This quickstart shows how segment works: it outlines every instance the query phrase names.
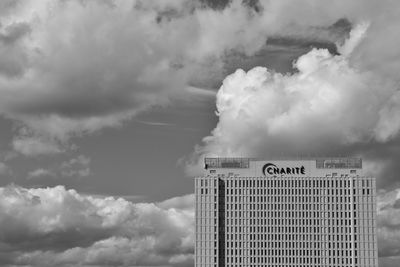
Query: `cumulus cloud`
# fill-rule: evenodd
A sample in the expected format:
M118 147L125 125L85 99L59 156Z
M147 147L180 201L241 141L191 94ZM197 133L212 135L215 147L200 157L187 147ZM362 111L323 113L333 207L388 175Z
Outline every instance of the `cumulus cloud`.
M374 137L372 132L379 120L378 113L382 105L391 93L392 88L381 88L386 94L377 94L375 86L373 73L363 73L349 65L348 58L342 55L332 55L325 49L314 49L308 53L300 57L294 64L297 70L295 74L285 74L275 73L264 67L257 67L247 72L240 69L226 77L217 95L217 113L219 121L211 136L205 138L205 151L221 155L250 155L262 148L273 154L279 151L292 150L306 151L310 148L318 149L320 145L327 147L334 143L343 144L370 139ZM363 109L366 105L370 106L367 110ZM364 116L368 120L360 121Z
M142 203L134 204L121 198L105 197L96 197L79 194L74 190L67 190L61 186L50 188L27 189L15 186L0 188L0 243L3 251L8 253L0 255L2 264L40 266L82 266L91 265L114 266L187 266L192 264L193 260L194 221L193 200L192 196L184 196L178 202L178 198L159 203ZM189 208L179 208L180 204Z
M225 78L217 94L216 104L219 121L211 135L204 138L202 146L197 146L187 169L191 173L198 172L199 160L206 155L211 156L235 156L266 157L286 155L308 155L351 154L371 156L370 148L374 146L384 146L385 143L396 142L400 128L399 119L399 81L397 76L388 76L380 67L367 64L360 56L359 50L363 51L366 47L365 42L372 42L369 29L372 22L361 22L354 26L344 43L337 42L337 54L333 54L326 49L313 49L293 62L295 73L280 74L265 67L256 67L246 72L240 68Z

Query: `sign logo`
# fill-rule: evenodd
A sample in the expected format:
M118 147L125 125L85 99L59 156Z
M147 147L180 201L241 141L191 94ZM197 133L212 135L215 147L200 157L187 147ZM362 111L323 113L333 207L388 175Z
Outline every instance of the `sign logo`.
M305 168L304 166L298 167L288 167L284 168L282 167L278 167L274 164L270 163L266 163L263 167L262 169L262 173L266 176L267 174L271 175L282 174L305 174Z

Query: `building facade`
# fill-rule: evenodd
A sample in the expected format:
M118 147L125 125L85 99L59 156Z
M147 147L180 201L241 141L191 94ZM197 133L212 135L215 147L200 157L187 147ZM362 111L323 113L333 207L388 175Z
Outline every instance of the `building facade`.
M325 158L294 160L275 160L269 161L245 158L205 158L205 176L195 178L196 226L195 267L228 266L306 266L377 267L376 202L376 192L375 179L363 175L362 160L358 158Z

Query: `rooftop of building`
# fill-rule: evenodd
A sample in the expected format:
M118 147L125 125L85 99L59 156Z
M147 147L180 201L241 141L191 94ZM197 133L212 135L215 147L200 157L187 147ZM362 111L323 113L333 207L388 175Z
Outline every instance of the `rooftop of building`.
M249 168L251 161L308 161L316 161L316 168L321 169L340 168L344 169L351 168L362 168L362 159L354 157L285 157L269 159L250 158L248 157L244 158L240 157L207 157L204 159L205 169L214 168L212 169L221 168Z

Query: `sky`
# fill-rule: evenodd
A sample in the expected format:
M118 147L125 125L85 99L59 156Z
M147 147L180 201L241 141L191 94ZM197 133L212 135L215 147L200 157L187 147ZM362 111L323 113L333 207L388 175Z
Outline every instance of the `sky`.
M6 0L0 2L0 266L193 266L194 236L193 177L201 173L204 156L235 156L260 158L338 156L362 157L365 173L377 178L379 261L381 267L394 267L400 264L400 80L400 2L392 0L321 1L265 0L58 0Z

